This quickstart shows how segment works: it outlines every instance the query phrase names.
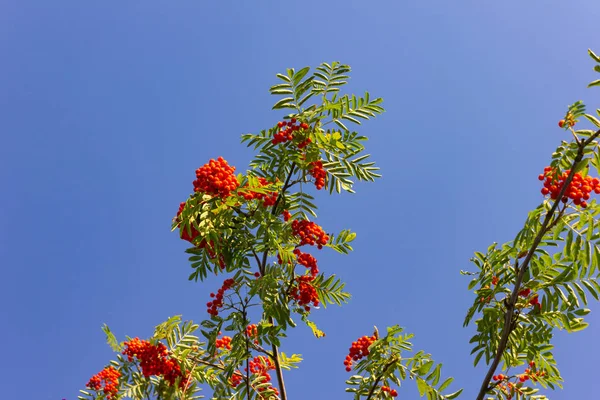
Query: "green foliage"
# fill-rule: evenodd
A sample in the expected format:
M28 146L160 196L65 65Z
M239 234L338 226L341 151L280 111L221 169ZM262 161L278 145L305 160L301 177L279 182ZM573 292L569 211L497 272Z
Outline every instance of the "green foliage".
M475 293L474 302L468 311L464 324L469 325L476 316L476 332L471 340L475 366L483 359L493 373L499 361L505 377L495 382L485 382L480 396L486 394L500 400L517 395L523 399L545 399L536 386L553 389L562 387L562 378L553 355L551 342L555 329L577 332L589 326L583 319L590 311L587 307L591 296L597 301L600 296L600 231L597 218L600 213L600 205L593 199L584 208L565 198L565 202L546 200L529 214L522 229L513 240L500 246L494 243L488 248L486 253L476 252L472 262L477 266L477 272L467 274L474 277L467 287ZM564 125L573 132L572 142L563 141L552 156L551 164L555 179L566 171L571 171L564 185L568 185L575 172L587 177L591 164L600 174L600 154L597 141L600 131L588 130L573 130L572 126L584 117L598 129L600 124L597 118L585 113L585 105L580 100L568 108ZM590 55L598 62L597 56L590 50ZM567 196L567 189L562 192ZM519 372L510 374L514 370Z
M426 396L428 400L454 399L460 395L463 389L447 394L443 394L453 381L453 378L448 378L440 382L442 364L435 364L430 355L420 351L408 356L402 352L413 352L413 345L409 340L414 336L410 334L402 334L403 329L397 325L387 328L387 334L373 343L369 348L369 353L367 357L357 363L355 370L358 374L351 376L346 382L349 386L346 391L354 394L354 399L369 398L381 398L381 386L388 386L393 384L400 387L403 381L409 378L415 381L421 397Z
M317 265L316 249L331 249L340 254L349 254L356 234L347 229L328 234L312 221L318 217L313 185L330 193L354 192L354 181L373 181L381 176L365 149L367 138L347 127L358 126L383 112L382 99L341 93L350 78L351 67L336 62L320 64L312 73L309 67L277 74L279 82L270 88L270 93L279 97L272 108L289 110L282 121L257 133L242 134L242 142L257 152L245 173L224 177L225 172L214 173L213 182L225 179L238 187L227 192L196 192L190 195L173 221L172 228L190 242L189 259L192 270L188 280L214 282L213 276L224 275L233 281L212 294L207 307L218 310L198 325L175 316L158 325L147 343L155 349L166 346L161 362L168 362L176 381L167 379L164 372L145 377L140 355L124 357L127 342L119 343L107 325L102 326L109 345L118 355L110 365L120 373L117 398L150 399L200 399L200 385L212 389L212 399L287 399L283 392L282 371L296 369L303 358L297 354L287 355L278 349L299 317L317 339L326 336L311 319L312 313L331 304L342 305L351 298L341 278L325 273L327 266ZM563 381L553 354L552 338L556 329L576 332L585 329L589 302L600 299L600 204L591 199L585 208L568 201L566 188L556 200L546 200L528 214L521 230L506 244L492 243L485 252L476 252L472 260L477 271L461 273L472 278L467 287L476 295L463 323L476 326L471 341L475 367L482 362L490 366L476 399L547 399L540 389L560 389ZM354 374L346 382L355 399L390 399L389 386L401 387L407 378L415 382L420 395L430 400L455 399L463 390L447 393L454 378L443 378L440 364L424 351L414 351L410 338L399 326L392 326L382 338L376 330L366 356L354 364ZM562 141L549 160L555 178L568 171L565 185L569 185L575 173L587 177L592 167L600 175L599 118L587 113L584 102L578 101L569 106L560 125L574 138ZM83 390L80 399L108 398L102 390ZM600 73L600 58L589 49L595 71ZM594 129L573 129L581 120L589 122ZM270 371L275 369L278 383L271 380ZM600 79L589 83L589 87L600 86Z

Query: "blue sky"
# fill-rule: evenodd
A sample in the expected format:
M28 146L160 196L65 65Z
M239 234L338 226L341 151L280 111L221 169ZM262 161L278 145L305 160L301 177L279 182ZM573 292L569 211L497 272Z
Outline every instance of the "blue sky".
M537 178L564 133L555 125L570 104L580 99L597 109L600 92L584 89L594 77L587 47L600 49L598 30L600 5L592 1L483 2L479 1L306 1L302 2L93 1L0 1L0 177L6 190L0 204L0 260L4 275L2 292L3 398L74 399L87 380L113 356L99 327L106 322L118 336L149 336L154 326L175 313L196 321L204 319L207 294L220 285L220 278L201 284L187 283L189 269L183 243L169 228L178 205L191 191L195 168L220 155L243 171L253 154L238 142L241 134L269 127L279 118L267 89L281 70L337 60L354 67L350 90L383 97L387 112L360 130L371 138L369 149L382 169L383 178L374 184L357 186L357 195L322 196L319 223L330 231L350 227L359 234L350 257L324 253L318 258L321 270L340 275L354 297L346 307L317 311L314 318L328 336L316 341L305 327L296 328L282 350L304 354L302 369L286 375L290 398L343 399L345 377L342 361L351 342L377 326L400 324L416 334L414 345L431 353L466 392L461 398L473 398L484 372L473 368L468 341L473 331L461 327L471 297L458 270L471 268L468 258L491 243L511 240L532 208L541 202ZM600 389L595 360L600 356L598 311L587 318L592 327L578 334L557 334L557 357L566 383L565 390L551 395L553 399L589 398ZM399 392L408 399L418 396L410 381Z

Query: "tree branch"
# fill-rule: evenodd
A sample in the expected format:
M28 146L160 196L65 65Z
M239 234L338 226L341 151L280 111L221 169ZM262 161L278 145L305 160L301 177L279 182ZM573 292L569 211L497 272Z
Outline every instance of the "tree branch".
M397 360L397 358L396 357L392 357L392 358L384 367L384 368L379 376L378 376L370 390L367 396L366 400L370 400L372 397L379 383L386 372Z
M589 137L587 140L578 142L579 145L577 153L572 163L569 174L551 208L547 213L540 229L534 240L518 273L510 299L506 304L507 308L505 315L504 325L502 331L499 344L493 361L482 383L476 400L483 400L484 396L490 389L490 382L501 360L507 345L509 336L516 327L513 323L513 318L515 310L515 306L524 276L528 268L529 263L541 241L543 236L553 227L549 225L563 197L575 174L575 167L583 159L586 146L600 135L600 130Z
M272 357L275 367L281 400L287 400L287 396L283 376L283 374L279 358L278 348L274 343L272 346ZM295 163L292 163L290 170L282 188L275 202L272 207L271 215L276 215L278 206L285 194L285 192L290 186L290 181L293 175L296 165ZM268 248L263 252L262 261L259 266L261 275L265 274L268 252ZM269 321L274 327L274 319L270 316Z

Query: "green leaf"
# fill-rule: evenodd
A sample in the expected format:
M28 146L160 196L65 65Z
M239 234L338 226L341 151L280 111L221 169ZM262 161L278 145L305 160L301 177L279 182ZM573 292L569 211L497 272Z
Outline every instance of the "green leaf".
M311 67L304 67L293 75L293 81L294 85L298 85L304 76L309 72L310 68Z
M273 109L290 108L294 108L296 107L292 104L291 104L294 100L294 98L292 97L287 97L278 101L272 108Z
M336 123L339 127L345 131L349 131L347 127L338 119L334 119L333 122Z
M432 380L431 381L431 384L435 386L436 385L438 384L440 377L441 370L442 364L438 364L434 370L426 379L428 381Z
M106 336L107 343L111 348L112 350L116 352L120 352L122 349L122 347L118 342L115 336L110 330L107 324L103 324L102 329Z
M577 163L574 169L576 173L581 171L585 168L586 168L589 162L589 159L586 158Z
M423 375L427 374L433 365L434 363L434 361L428 361L420 367L417 371L417 372L419 375Z
M599 57L590 49L588 49L588 53L592 59L593 59L597 62L600 63L600 57Z
M293 90L287 89L274 89L276 90L271 90L271 94L292 94L294 93Z
M451 400L456 398L462 393L463 389L457 390L459 391L443 396L447 399L449 399Z
M589 83L587 87L589 87L600 86L600 79L598 80L596 80L590 83Z
M420 377L416 377L416 381L419 392L421 397L423 397L425 393L429 391L429 387L425 381L421 378Z
M450 377L449 377L439 386L438 390L439 392L443 392L454 380L454 378Z
M592 115L588 114L584 114L584 117L594 124L595 125L600 128L600 120L599 120L595 117Z
M292 82L290 78L282 74L278 73L279 74L276 74L277 77L287 82Z

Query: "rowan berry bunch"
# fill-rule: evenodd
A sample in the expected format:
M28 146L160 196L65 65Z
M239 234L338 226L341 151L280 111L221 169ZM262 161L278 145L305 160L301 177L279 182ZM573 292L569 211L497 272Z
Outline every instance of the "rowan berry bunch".
M307 138L301 142L300 141L297 145L298 149L302 149L309 145L312 141L311 138Z
M288 210L284 210L282 214L283 216L283 218L285 222L289 221L290 217L291 219L291 214Z
M293 252L296 256L298 264L302 265L310 269L310 276L315 277L319 272L316 258L311 255L312 254L304 253L299 249L297 247Z
M231 278L227 278L223 283L222 287L218 290L216 294L214 293L210 293L210 297L215 299L207 303L207 312L213 316L217 316L219 309L223 307L223 301L224 293L235 285L235 280Z
M118 370L111 366L105 368L96 375L92 376L86 386L91 389L98 391L102 389L105 395L106 395L106 399L110 400L118 394L119 386L118 378L122 375Z
M228 336L224 336L221 338L217 338L215 342L215 344L216 348L221 349L231 350L232 349L231 342L232 338Z
M185 240L191 243L193 243L194 239L199 236L199 232L193 227L195 226L190 226L190 232L186 229L181 230L181 222L179 222L177 226L180 228L180 235L181 239ZM180 216L184 209L186 204L185 202L181 202L177 213L176 219L179 220Z
M357 361L369 355L369 348L378 338L374 335L372 336L364 336L354 341L349 349L349 353L346 357L344 361L345 368L348 373L352 370L352 364Z
M172 386L177 379L183 377L179 365L176 360L170 358L167 348L164 344L159 342L155 344L145 340L140 340L138 337L124 343L125 349L121 352L128 357L128 361L132 362L135 358L140 361L140 366L142 373L145 377L154 376L162 376ZM181 379L179 386L182 387L185 385L184 379Z
M295 136L294 133L301 130L307 130L310 126L306 123L301 123L294 118L287 122L281 121L277 124L280 129L280 131L274 134L272 141L272 145L276 145L280 143L285 143L293 140ZM310 141L301 147L297 146L300 148L305 147Z
M580 206L585 209L587 205L586 199L588 200L592 191L597 194L600 194L600 179L587 176L583 176L579 173L575 173L571 182L567 188L564 195L561 200L566 203L570 198L576 206ZM544 173L539 175L538 178L540 181L544 181L544 186L541 190L542 195L550 195L550 199L557 200L559 195L570 172L570 169L561 174L556 170L551 167L544 167Z
M563 129L566 125L567 128L572 127L576 124L575 118L572 113L567 113L566 117L558 122L558 126Z
M531 293L531 289L527 288L526 288L519 291L518 295L522 297L529 297L530 293Z
M315 279L311 276L304 275L296 278L296 284L291 288L290 293L291 297L295 299L301 307L302 305L305 311L309 313L311 302L314 307L318 307L320 303L317 292L313 285L310 283Z
M250 373L258 376L262 376L264 379L262 383L271 382L271 377L268 371L275 369L275 366L271 359L264 356L256 356L255 358L249 361L249 365ZM269 389L275 392L275 396L279 394L278 389L270 386L265 386L257 388L258 392L263 392Z
M533 307L541 308L541 305L539 301L539 296L538 294L534 294L530 299L528 303Z
M530 298L527 300L527 304L532 307L536 307L539 309L541 308L541 304L539 301L539 294L535 293L530 297L531 293L532 293L531 289L527 288L520 290L518 293L519 296L525 298Z
M229 381L229 383L233 388L237 388L244 378L240 371L238 369L231 377Z
M261 200L264 207L274 206L278 196L278 192L270 192L267 194L260 193L253 191L249 191L243 194L244 199L249 200L247 201L254 200ZM267 186L271 184L263 177L258 177L259 184L262 186Z
M315 179L315 185L317 190L321 190L325 185L325 180L327 173L323 166L323 162L319 160L311 163L311 166L309 172Z
M387 386L382 386L381 389L382 392L387 394L392 397L397 397L398 394L396 390L391 388Z
M258 328L256 324L251 324L246 327L246 336L249 337L257 337L258 335Z
M320 250L329 240L329 236L325 234L325 233L321 227L315 223L305 220L294 220L292 223L292 231L293 235L300 238L300 242L299 246L306 245L310 245L314 247L315 243Z
M228 165L227 161L220 157L216 160L212 159L206 164L196 170L196 179L193 183L195 192L205 193L211 195L216 195L225 198L231 195L231 192L237 189L239 184L234 174L235 168Z
M511 399L517 393L522 393L521 389L516 383L523 383L529 380L536 382L541 378L546 377L546 372L542 370L537 370L534 361L528 362L529 368L525 369L523 374L516 375L511 377L503 374L494 375L492 378L497 383L497 387L507 396L507 399ZM514 383L510 381L514 379Z

